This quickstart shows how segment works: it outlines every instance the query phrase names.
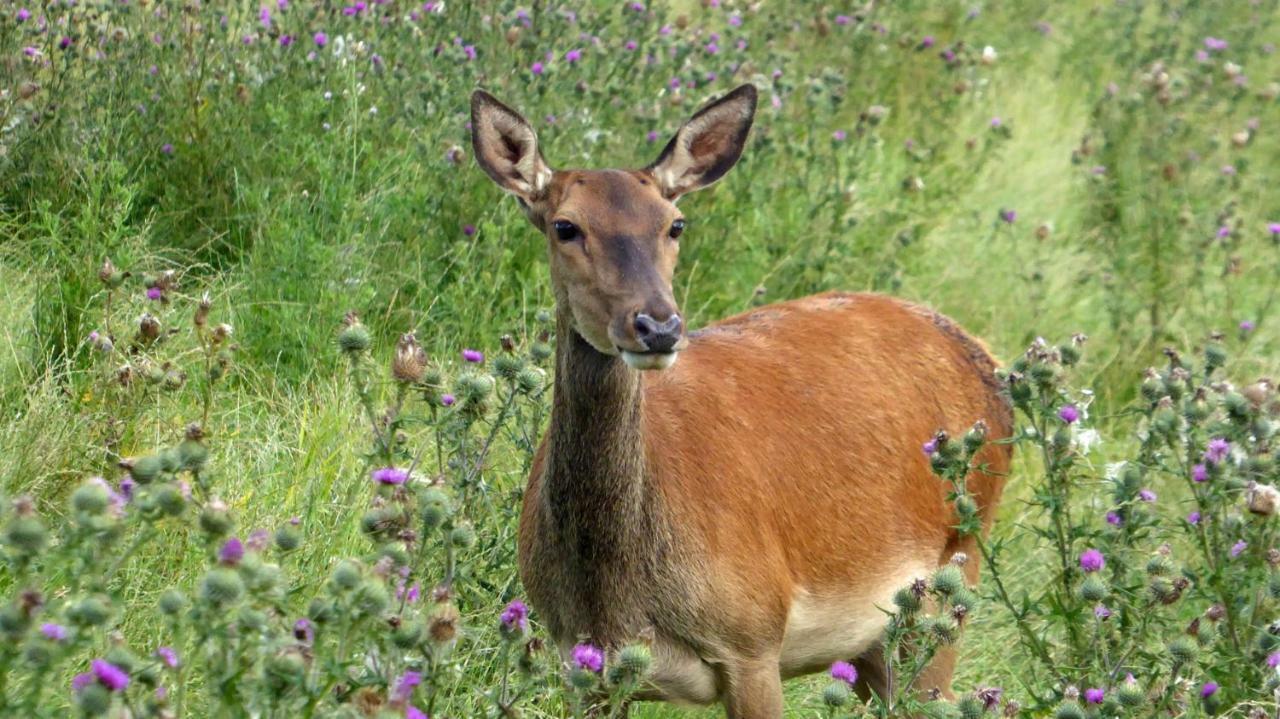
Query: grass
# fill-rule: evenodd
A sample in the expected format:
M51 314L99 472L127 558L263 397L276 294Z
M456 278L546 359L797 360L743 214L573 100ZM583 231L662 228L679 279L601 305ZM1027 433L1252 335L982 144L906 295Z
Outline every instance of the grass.
M43 40L13 20L14 3L0 4L0 49L9 68L0 100L0 447L0 487L5 495L30 494L52 513L86 474L112 474L115 461L170 441L197 414L199 383L140 403L115 448L103 449L104 407L85 337L100 326L103 296L95 270L108 255L120 267L182 270L181 294L213 293L216 318L236 326L239 364L211 418L218 489L247 527L272 526L299 515L314 538L297 562L322 577L333 557L366 551L357 523L365 492L359 448L367 438L333 342L342 314L356 309L373 330L384 359L396 334L415 328L432 358L453 358L463 346L493 347L501 334L530 335L535 310L551 305L541 238L467 157L457 166L445 157L451 146L470 152L464 125L468 91L484 86L533 118L553 166L636 166L657 155L645 132L668 136L702 99L748 80L768 87L752 144L727 180L681 204L692 223L676 280L676 295L695 328L755 304L833 288L890 292L936 306L1011 359L1033 338L1083 332L1094 338L1084 374L1099 397L1103 434L1129 426L1123 410L1142 368L1158 361L1164 345L1195 346L1213 329L1230 332L1241 377L1278 372L1280 334L1273 310L1278 263L1264 225L1280 220L1274 100L1255 95L1280 76L1276 55L1259 50L1275 23L1274 3L1218 9L1188 3L1178 23L1140 3L1135 11L1105 3L989 3L971 20L965 3L900 2L846 28L815 5L747 12L740 32L725 23L729 10L681 4L657 12L691 17L690 27L748 39L747 51L707 58L704 37L680 45L679 60L653 70L620 59L619 39L635 34L654 44L658 22L642 25L614 6L582 7L580 23L612 44L570 67L561 58L579 32L548 16L509 48L504 37L513 8L506 3L450 4L445 16L383 28L314 10L299 0L288 16L303 46L318 28L368 41L366 50L304 63L306 47L241 49L235 33L254 25L258 2L228 3L229 30L184 36L175 18L159 23L168 43L112 42L102 64L64 62L49 42L50 67L22 59L20 47ZM149 605L164 586L194 582L206 561L200 548L175 533L127 563L125 585L137 606ZM966 635L958 686L1010 681L1019 660L1007 651L1015 631L993 606ZM495 488L507 520L495 523L485 565L509 572L521 476L515 456L500 458ZM1151 99L1130 99L1159 58L1187 88L1200 88L1202 71L1219 78L1213 89L1167 111ZM1221 57L1205 72L1190 57L1206 33L1231 39L1230 57L1247 68L1249 91L1222 90ZM96 20L140 34L151 20L123 7L70 17L87 40ZM972 54L991 44L1000 59L948 71L937 52L961 40ZM515 588L506 577L490 577L503 590L463 607L482 624ZM995 531L1000 536L1023 519L1016 475ZM122 630L145 645L158 629L149 613L125 615ZM858 116L874 103L889 108L888 117L859 137ZM551 73L536 79L526 68L547 49L557 54ZM1218 225L1238 222L1236 245L1207 243ZM1229 140L1253 116L1263 125L1244 149ZM662 88L676 72L700 83L674 96ZM649 705L639 717L715 716ZM799 681L788 703L800 717L811 686ZM476 62L458 60L455 35L479 47ZM1035 582L1034 547L1013 581ZM18 101L17 86L29 80L42 86L33 99ZM1100 150L1073 164L1084 137ZM1258 324L1247 336L1234 336L1242 319ZM997 221L1002 208L1017 210L1016 223ZM930 51L914 50L926 34L938 39ZM1105 99L1108 82L1121 84L1121 98ZM1177 181L1161 179L1163 165L1176 165Z

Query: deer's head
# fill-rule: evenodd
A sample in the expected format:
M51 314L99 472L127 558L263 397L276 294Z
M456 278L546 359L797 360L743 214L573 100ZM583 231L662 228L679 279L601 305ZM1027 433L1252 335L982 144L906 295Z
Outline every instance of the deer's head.
M554 170L543 160L533 128L521 115L482 90L473 93L471 104L473 146L478 163L499 186L516 196L530 221L547 236L551 274L557 302L570 310L574 330L597 351L622 358L634 369L662 369L670 366L686 343L683 322L672 293L672 277L686 220L675 204L683 194L708 186L727 173L741 155L753 119L757 95L753 86L744 85L701 109L680 128L654 162L643 169Z

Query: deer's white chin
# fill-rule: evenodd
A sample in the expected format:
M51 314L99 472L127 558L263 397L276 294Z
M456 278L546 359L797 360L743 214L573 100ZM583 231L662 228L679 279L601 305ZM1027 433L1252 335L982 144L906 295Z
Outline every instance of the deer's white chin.
M633 369L640 370L660 370L668 368L674 364L679 352L653 353L640 353L622 350L621 355L626 364Z

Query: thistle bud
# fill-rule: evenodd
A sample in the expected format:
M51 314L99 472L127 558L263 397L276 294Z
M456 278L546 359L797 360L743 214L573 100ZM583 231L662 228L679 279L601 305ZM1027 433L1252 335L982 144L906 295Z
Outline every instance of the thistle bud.
M360 583L361 577L360 569L356 563L350 560L342 560L336 567L330 579L330 587L338 591L345 591L353 589Z
M289 650L271 657L265 663L264 670L269 688L278 695L289 689L300 685L305 678L306 670L306 663L302 656L295 650Z
M947 645L954 643L957 637L958 625L949 617L930 617L922 623L922 627L926 633L942 644Z
M948 564L938 569L933 576L932 583L933 589L943 595L951 595L965 588L964 578L960 569L954 565Z
M92 516L98 516L107 509L110 497L105 484L100 481L89 481L80 486L71 496L71 505L74 512Z
M392 374L397 381L407 384L415 384L420 382L424 376L427 365L427 355L416 339L415 333L409 332L400 337L392 364Z
M1086 719L1086 714L1078 702L1072 698L1064 701L1055 709L1054 714L1055 719Z
M965 451L972 453L976 452L982 445L985 441L987 430L986 423L980 420L965 434L962 441Z
M441 489L434 487L429 487L419 493L418 501L420 519L425 531L432 531L441 525L452 513L448 495Z
M1119 686L1116 696L1119 703L1125 707L1132 708L1140 706L1145 702L1146 698L1145 694L1139 684L1132 675L1128 675L1125 681Z
M834 708L839 708L847 704L850 699L850 690L847 684L842 681L834 681L827 685L823 691L823 702L828 706Z
M516 377L516 383L519 390L524 393L531 394L541 389L545 385L546 372L539 367L524 367Z
M448 602L441 602L432 613L428 621L428 635L431 641L438 645L445 645L453 642L457 636L460 616L456 608Z
M149 344L159 337L161 329L158 319L149 313L144 313L139 319L139 335L143 342Z
M165 483L154 486L153 499L155 506L166 516L175 517L182 514L186 506L186 499L180 489L171 483Z
M291 525L285 525L277 530L274 535L274 542L276 547L282 552L291 552L300 546L301 542L301 535L296 528Z
M1168 646L1168 652L1175 663L1182 664L1186 664L1194 660L1198 654L1199 648L1196 642L1191 638L1187 636L1179 636L1172 641Z
M470 524L459 524L453 528L449 536L449 540L452 545L458 548L465 549L472 547L475 543L476 539L476 533Z
M4 543L12 548L21 555L32 556L41 553L47 544L47 531L40 519L31 511L24 512L19 509L11 518L4 529L2 537Z
M98 276L100 280L107 289L117 289L124 281L128 277L129 273L119 271L108 257L103 263L98 272Z
M984 716L986 712L986 708L983 702L975 696L971 695L966 695L958 700L956 707L959 713L960 719L979 719Z
M516 355L508 353L504 353L498 355L494 360L493 367L496 374L501 377L508 380L516 380L519 374L524 368L524 362L522 358Z
M892 599L894 604L902 614L909 616L920 610L922 604L920 598L907 586L896 591Z
M361 583L357 588L354 594L354 605L359 611L368 616L379 616L385 611L390 602L390 597L386 585L380 581L370 579Z
M1085 601L1092 602L1100 601L1106 598L1109 594L1109 590L1105 581L1096 573L1090 573L1084 579L1080 587L1080 595Z
M208 316L212 306L212 301L210 296L206 291L202 296L197 306L193 319L194 324L200 328L206 325Z
M214 498L207 503L200 514L199 521L201 529L213 539L223 537L231 530L233 523L227 506L220 499Z
M245 587L239 573L233 569L224 567L216 567L208 572L202 579L200 586L201 599L206 603L215 607L223 607L236 601L243 595Z
M404 649L410 649L416 646L423 636L424 630L423 624L417 620L411 620L402 622L394 628L391 637L393 644L399 648Z
M371 337L369 331L360 321L358 317L353 311L345 316L343 329L339 332L338 341L340 349L349 354L354 354L362 352L368 349L371 343Z
M76 706L84 716L89 717L101 716L107 713L111 706L112 698L109 690L99 682L92 682L82 688L74 694L74 698Z
M175 588L170 588L163 593L159 599L158 605L162 613L168 616L175 616L185 608L188 602L187 596Z

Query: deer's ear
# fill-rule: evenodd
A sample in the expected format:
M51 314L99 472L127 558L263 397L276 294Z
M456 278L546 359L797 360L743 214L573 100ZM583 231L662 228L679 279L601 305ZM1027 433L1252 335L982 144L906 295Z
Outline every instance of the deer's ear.
M482 90L476 90L471 97L472 140L475 157L479 165L500 187L531 204L541 197L546 190L553 173L542 157L534 130L521 115Z
M680 128L664 149L656 161L647 168L653 175L665 195L673 200L686 193L708 186L722 177L740 159L753 120L757 99L756 89L750 84L739 87L723 97L702 108Z

